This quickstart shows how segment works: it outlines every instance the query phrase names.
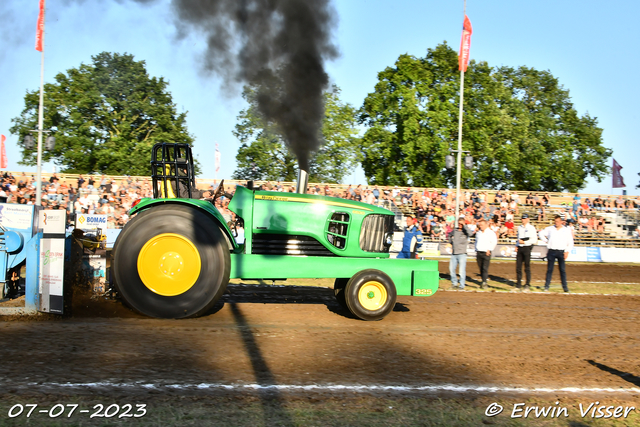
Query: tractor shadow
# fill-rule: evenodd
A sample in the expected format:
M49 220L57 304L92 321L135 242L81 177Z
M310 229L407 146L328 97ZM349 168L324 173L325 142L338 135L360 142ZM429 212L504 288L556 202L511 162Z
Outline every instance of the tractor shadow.
M632 373L621 371L606 365L597 362L593 360L586 360L586 362L592 365L605 372L615 375L632 384L640 388L640 376L633 375Z
M266 283L264 284L229 284L225 293L220 300L207 314L208 315L218 312L225 304L259 303L264 304L307 304L324 305L331 312L340 316L352 319L359 319L339 303L336 299L333 288L309 286L277 285L271 285ZM408 312L409 308L405 305L401 303L396 303L393 312Z

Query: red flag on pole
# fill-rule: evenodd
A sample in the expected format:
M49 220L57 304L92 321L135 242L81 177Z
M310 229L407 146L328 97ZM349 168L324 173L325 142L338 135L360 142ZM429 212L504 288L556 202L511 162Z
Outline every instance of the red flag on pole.
M5 144L6 138L4 135L0 135L0 168L4 169L8 168L8 161L7 157Z
M472 27L469 19L467 15L465 15L464 20L460 51L459 58L459 70L465 72L466 72L470 56L470 45L471 41Z
M612 188L621 188L626 187L626 186L620 172L622 168L616 161L617 160L613 159L613 168L612 166L613 174L613 179Z
M37 24L35 49L41 52L43 51L43 42L44 24L44 20L45 0L40 0L39 5L39 14Z

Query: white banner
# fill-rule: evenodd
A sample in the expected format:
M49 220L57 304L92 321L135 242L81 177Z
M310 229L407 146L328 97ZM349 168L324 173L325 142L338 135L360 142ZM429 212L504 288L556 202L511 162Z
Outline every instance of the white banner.
M75 227L80 229L89 230L100 229L107 230L107 215L96 215L80 214L76 216L76 222Z
M40 296L40 311L63 314L63 291L64 269L64 258L65 240L60 238L44 239L41 240L40 253L40 286L39 290Z

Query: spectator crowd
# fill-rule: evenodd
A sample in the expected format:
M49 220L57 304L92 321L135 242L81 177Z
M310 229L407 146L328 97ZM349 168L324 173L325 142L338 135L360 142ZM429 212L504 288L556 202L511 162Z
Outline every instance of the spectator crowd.
M42 205L48 209L66 209L68 213L105 214L110 228L120 228L129 220L128 211L136 200L145 197L153 197L151 178L126 177L117 181L107 175L80 175L76 178L61 180L55 173L42 181ZM455 191L444 189L414 189L410 187L349 185L345 188L312 183L307 190L308 194L337 197L409 212L417 219L417 225L426 239L434 241L445 241L455 225ZM546 222L551 200L549 193L530 193L525 197L516 192L500 191L490 194L486 191L471 190L462 192L461 214L465 217L466 223L472 230L476 229L478 221L485 220L499 238L515 238L516 232L515 220L523 206L535 211L533 220ZM577 231L599 234L604 233L604 219L597 214L622 209L632 210L640 208L640 196L634 200L620 196L615 199L611 197L582 198L576 193L571 202L553 208ZM34 204L36 200L36 180L33 175L22 173L15 176L6 172L0 180L0 198L6 198L6 203ZM259 189L270 191L295 192L295 187L277 182L267 182L260 185ZM232 220L234 216L228 209L229 200L223 196L216 200L216 205L227 220ZM229 193L233 194L234 189L228 188Z

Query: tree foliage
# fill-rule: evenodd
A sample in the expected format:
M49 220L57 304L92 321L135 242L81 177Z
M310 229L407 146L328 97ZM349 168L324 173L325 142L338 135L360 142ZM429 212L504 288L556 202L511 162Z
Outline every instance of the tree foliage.
M193 143L193 138L186 130L186 113L177 114L171 95L167 90L168 83L161 78L149 77L145 67L145 61L135 61L132 55L104 52L92 57L92 62L56 75L54 83L45 84L44 107L44 128L52 130L56 140L55 150L43 152L43 161L53 161L64 172L75 173L97 172L111 174L150 175L151 148L155 142L170 142ZM25 97L25 107L20 116L13 119L12 133L19 135L21 142L31 129L37 129L39 97L39 90L28 92ZM23 146L21 165L36 165L36 149L26 150Z
M256 102L256 87L246 86L243 92L244 99L249 103L248 107L240 112L234 133L241 143L236 157L238 166L233 175L234 179L274 180L293 181L297 179L298 161L287 145L278 126L273 122L265 120L258 110ZM355 164L358 141L356 124L356 111L351 105L341 102L339 98L340 90L335 86L324 94L325 113L322 125L321 148L312 155L310 163L309 181L339 183Z
M467 188L487 188L540 191L576 191L585 187L588 175L600 181L609 172L606 162L612 151L602 146L602 130L597 125L597 119L586 114L580 117L573 106L569 94L549 71L541 71L530 68L491 67L485 62L471 61L464 83L463 149L474 157L474 169L462 171L463 186ZM445 186L455 185L455 170L445 170L445 156L457 148L458 132L460 76L457 53L444 43L429 51L424 59L402 54L394 65L379 73L375 91L366 96L359 120L368 127L363 139L363 168L370 183L386 185Z

